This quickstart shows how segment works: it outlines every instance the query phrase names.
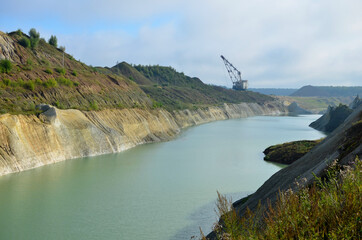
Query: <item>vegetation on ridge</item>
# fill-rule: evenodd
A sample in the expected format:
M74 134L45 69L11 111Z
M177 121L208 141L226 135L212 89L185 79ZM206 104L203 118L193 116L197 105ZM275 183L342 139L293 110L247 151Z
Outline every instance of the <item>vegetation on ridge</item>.
M272 97L252 92L240 92L204 84L200 79L187 76L170 67L152 66L132 66L124 62L111 68L93 67L76 60L70 55L65 52L65 47L61 46L57 48L58 42L56 37L52 35L47 43L35 29L31 29L28 36L20 30L7 34L0 32L0 37L13 40L9 44L9 49L13 48L13 52L9 54L12 68L1 67L0 82L0 113L10 113L14 114L23 113L33 113L35 105L44 103L54 105L60 108L86 110L121 108L134 108L153 109L162 107L168 110L185 109L194 109L212 106L217 106L226 103L255 102L261 103L274 100Z
M317 140L305 140L289 142L281 144L274 145L269 147L264 150L264 154L265 154L264 160L283 164L290 164L297 160L303 156L308 152L315 146L323 140L321 139Z
M219 194L217 207L222 223L217 223L213 229L216 233L217 239L226 239L230 240L245 239L358 239L362 238L362 163L357 156L355 162L349 163L352 165L339 168L335 161L329 168L324 179L316 177L313 185L308 187L300 187L297 192L290 189L286 191L280 192L277 202L272 205L270 204L265 212L261 211L261 205L258 211L254 212L249 211L241 218L232 206L231 201ZM300 183L296 183L298 188ZM203 235L202 239L207 239Z

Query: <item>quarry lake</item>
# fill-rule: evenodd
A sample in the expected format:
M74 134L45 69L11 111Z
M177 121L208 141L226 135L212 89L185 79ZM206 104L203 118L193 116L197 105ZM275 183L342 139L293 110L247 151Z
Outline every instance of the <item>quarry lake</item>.
M15 174L0 177L0 239L143 239L187 239L199 233L200 226L206 234L210 231L212 225L217 219L214 209L217 192L231 196L236 200L253 192L283 166L265 162L263 158L263 150L270 145L294 140L322 138L324 134L307 126L320 116L314 115L294 116L264 116L215 122L186 129L173 141L143 145L121 153L71 160Z

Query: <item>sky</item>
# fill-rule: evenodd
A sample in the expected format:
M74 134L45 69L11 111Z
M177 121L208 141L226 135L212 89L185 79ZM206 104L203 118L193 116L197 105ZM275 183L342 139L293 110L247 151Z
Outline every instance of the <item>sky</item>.
M0 10L0 31L9 32L20 29L26 32L35 27L46 40L52 35L57 35L59 45L66 46L66 52L89 65L111 67L122 61L134 64L172 66L176 70L192 77L199 77L204 83L228 86L232 85L220 55L224 55L230 62L242 72L242 78L249 80L249 88L298 88L306 85L325 86L362 86L362 0L356 0L248 0L201 0L197 1L183 0L101 0L64 0L60 1L48 0L12 0L2 2Z

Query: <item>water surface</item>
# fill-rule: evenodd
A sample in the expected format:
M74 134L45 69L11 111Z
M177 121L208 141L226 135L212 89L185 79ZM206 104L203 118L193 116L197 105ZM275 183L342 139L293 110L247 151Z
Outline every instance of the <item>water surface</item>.
M158 239L187 239L198 234L199 225L206 232L210 231L212 223L216 221L215 207L216 191L233 196L234 200L251 193L273 174L282 166L263 161L262 151L270 145L294 140L322 138L323 134L308 127L309 123L317 119L317 115L296 117L259 117L215 122L187 129L173 141L143 145L121 153L71 160L15 174L0 177L0 239Z

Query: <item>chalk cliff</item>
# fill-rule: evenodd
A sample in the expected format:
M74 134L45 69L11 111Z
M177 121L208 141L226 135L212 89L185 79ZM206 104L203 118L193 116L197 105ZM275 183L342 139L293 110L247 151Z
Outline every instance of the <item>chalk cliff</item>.
M245 103L229 105L225 104L221 107L209 107L204 109L176 111L170 112L163 109L154 110L132 109L119 109L96 111L62 110L46 105L41 106L44 112L38 115L12 115L8 114L0 115L0 176L11 173L18 172L69 159L110 153L119 152L144 143L170 140L183 128L218 120L246 117L258 115L276 115L287 111L285 107L277 101L262 104L252 103Z

